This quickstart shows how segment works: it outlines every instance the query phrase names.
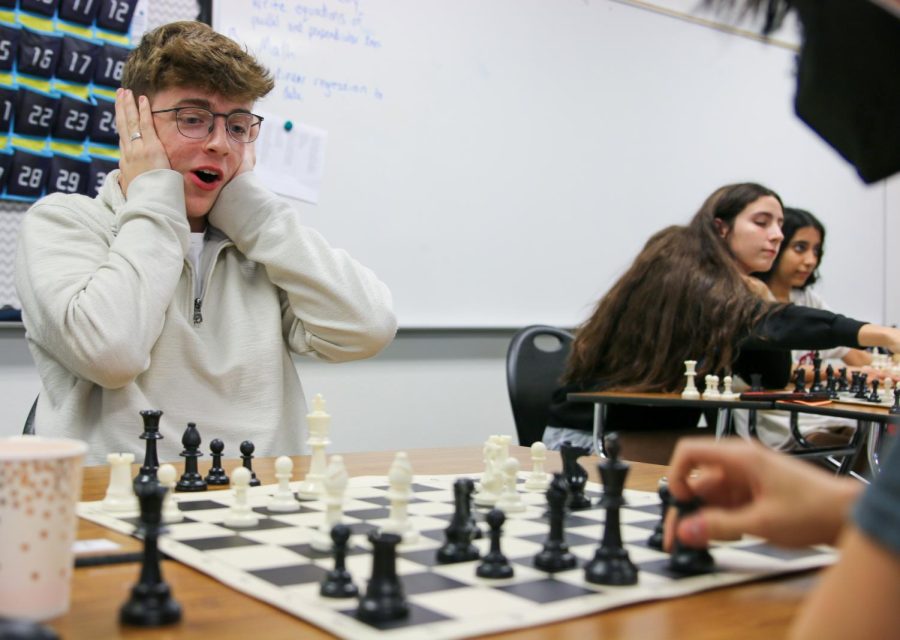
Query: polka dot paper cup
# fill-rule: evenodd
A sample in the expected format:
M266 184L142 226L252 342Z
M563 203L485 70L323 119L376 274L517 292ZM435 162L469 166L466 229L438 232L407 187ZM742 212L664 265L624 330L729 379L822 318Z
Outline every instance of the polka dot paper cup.
M75 508L80 497L83 459L87 449L86 444L80 441L29 436L19 436L11 438L0 438L0 617L6 617L42 621L64 614L69 608L71 575L73 570L73 544L76 532Z

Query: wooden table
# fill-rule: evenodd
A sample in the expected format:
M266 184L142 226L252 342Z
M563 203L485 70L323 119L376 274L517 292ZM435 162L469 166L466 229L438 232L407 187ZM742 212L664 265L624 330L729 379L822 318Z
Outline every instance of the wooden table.
M610 391L569 393L567 397L570 401L590 402L595 404L594 421L595 444L598 434L603 434L604 408L609 404L616 404L663 407L689 407L703 409L713 409L717 410L716 438L734 434L730 427L732 409L745 409L754 412L760 410L781 410L790 412L794 439L801 446L791 453L800 457L815 457L832 456L840 461L838 473L848 473L857 455L861 452L863 434L869 434L867 441L870 468L878 473L880 444L889 424L900 424L900 415L892 415L886 406L870 406L834 401L826 405L811 405L788 401L764 400L686 399L677 393ZM813 448L800 434L796 419L798 413L825 415L857 420L858 429L847 446ZM755 435L755 428L751 427L751 435Z
M139 565L132 563L77 568L74 575L71 612L49 623L65 640L131 638L167 640L184 639L236 639L327 638L331 635L277 609L231 589L190 568L173 561L163 561L163 573L185 613L180 625L152 630L122 628L117 624L118 611L138 577ZM528 640L584 637L589 638L760 638L781 637L804 596L816 581L814 571L702 593L672 600L640 604L557 623L487 637ZM432 474L469 473L482 468L482 448L412 450L408 452L414 469ZM394 453L343 454L350 475L385 475ZM666 468L633 462L627 487L653 491ZM82 500L102 499L108 482L108 467L86 468ZM79 521L79 539L103 537L123 541L134 550L135 542L84 521ZM260 459L254 467L263 483L274 483L273 459ZM513 447L511 454L530 466L530 451L524 447ZM308 471L309 457L295 457L295 477ZM548 451L548 471L561 469L559 455ZM596 460L582 459L593 480L597 481ZM230 470L239 464L239 460L226 460L223 465Z
M604 409L607 404L616 404L663 407L684 407L715 410L717 414L715 429L716 437L727 436L731 419L731 411L735 409L760 410L769 410L774 408L774 402L767 400L688 399L682 397L680 393L642 392L607 391L581 392L567 394L568 400L595 403L594 421L595 437L603 433Z

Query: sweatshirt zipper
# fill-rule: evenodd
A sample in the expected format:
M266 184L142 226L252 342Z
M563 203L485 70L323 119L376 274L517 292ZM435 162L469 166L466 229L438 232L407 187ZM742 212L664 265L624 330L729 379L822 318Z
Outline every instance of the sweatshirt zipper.
M201 288L199 297L193 298L193 314L192 318L194 326L198 326L203 323L202 307L204 295L220 253L226 248L233 245L230 241L226 241L217 247L210 263L210 267L206 274L194 273L193 266L189 264L191 273L193 278L201 278ZM191 285L193 288L193 281Z

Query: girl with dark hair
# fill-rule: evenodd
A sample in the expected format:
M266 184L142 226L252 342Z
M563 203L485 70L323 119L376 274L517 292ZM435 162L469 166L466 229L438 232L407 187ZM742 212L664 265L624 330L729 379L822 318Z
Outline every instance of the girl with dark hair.
M544 434L544 443L555 449L565 440L581 446L592 446L593 404L568 402L568 392L604 390L678 392L684 387L685 360L697 360L697 379L703 381L705 374L733 374L750 381L750 374L760 374L765 388L783 388L790 380L792 348L820 349L842 345L900 347L900 330L868 324L822 310L777 303L764 283L750 274L769 271L782 241L783 208L778 194L758 184L744 183L725 186L710 195L687 226L671 226L652 236L634 262L597 305L591 317L578 329L561 386L554 394L549 425ZM620 431L624 441L631 441L631 450L644 449L644 459L666 461L676 438L696 426L701 411L694 409L607 405L605 429Z
M812 213L801 209L786 207L784 211L783 240L772 267L767 271L756 274L767 285L777 301L812 308L830 310L824 301L809 287L818 280L818 270L824 253L825 227ZM807 414L798 416L800 430L807 439L820 446L837 445L847 442L855 428L855 421L845 419ZM757 433L762 441L774 448L790 448L793 444L789 416L784 412L760 410L757 414ZM868 352L841 346L819 352L822 370L830 363L835 369L845 365L860 366L871 364L872 358ZM807 350L793 350L792 362L806 368L808 381L812 379L814 352ZM734 414L737 431L745 436L748 431L748 417L746 411L738 411Z
M830 310L823 300L810 288L819 278L818 269L821 265L826 233L823 225L811 212L787 206L784 210L783 242L771 270L756 274L769 288L777 301L788 302L801 306ZM823 360L841 360L850 366L864 366L872 363L871 355L865 351L840 347L820 354ZM812 365L811 352L801 351L794 354L794 361Z

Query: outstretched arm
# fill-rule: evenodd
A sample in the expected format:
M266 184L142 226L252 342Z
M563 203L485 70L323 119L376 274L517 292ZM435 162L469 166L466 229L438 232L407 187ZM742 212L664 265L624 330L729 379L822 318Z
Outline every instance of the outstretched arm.
M681 519L674 531L675 520L667 520L666 542L669 546L676 534L684 543L701 546L713 539L735 539L746 533L759 536L781 545L792 546L835 542L847 521L850 507L860 492L861 484L850 479L835 477L804 462L766 448L757 443L734 440L720 441L692 438L679 441L672 458L669 473L669 489L677 500L687 500L695 496L702 499L705 506L691 516Z

